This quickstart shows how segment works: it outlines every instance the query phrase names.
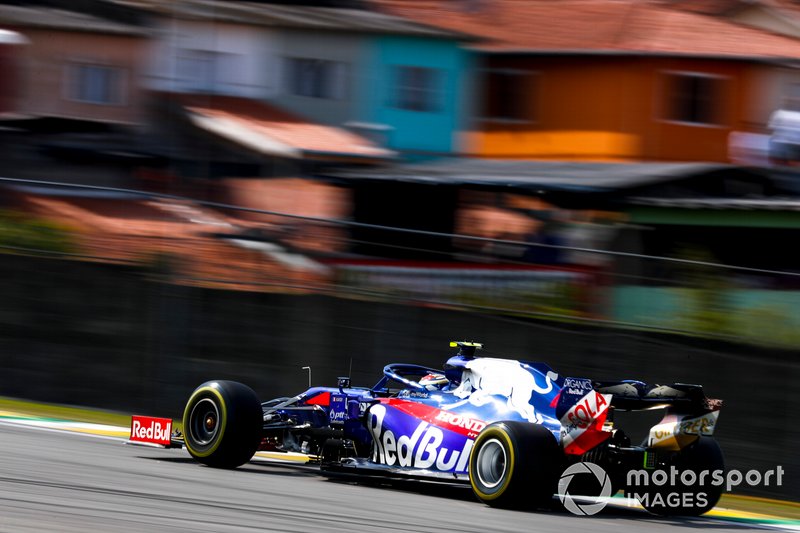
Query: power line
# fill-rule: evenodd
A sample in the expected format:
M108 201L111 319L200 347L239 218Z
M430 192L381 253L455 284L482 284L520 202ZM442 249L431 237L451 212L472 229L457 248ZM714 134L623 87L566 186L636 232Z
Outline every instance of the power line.
M293 214L191 198L177 195L121 188L14 178L0 177L0 182L24 183L32 185L91 190L133 195L151 198L195 203L207 207L260 214L318 223L357 228L371 229L390 232L451 239L458 239L479 242L543 248L645 260L651 260L753 273L800 277L800 272L766 269L713 262L636 253L560 245L494 238L381 225L344 220Z

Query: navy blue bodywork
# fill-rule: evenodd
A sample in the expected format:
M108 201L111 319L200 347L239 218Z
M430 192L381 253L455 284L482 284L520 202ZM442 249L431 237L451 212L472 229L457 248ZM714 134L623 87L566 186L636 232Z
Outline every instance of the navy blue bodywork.
M302 452L320 457L323 464L357 465L361 468L407 472L428 476L462 479L467 476L468 458L476 437L488 424L501 421L527 422L545 427L568 454L584 454L612 438L611 423L605 416L615 409L634 410L668 406L667 413L695 416L719 409L709 405L699 386L674 384L666 387L650 386L635 380L604 382L560 376L545 364L503 359L474 357L474 350L463 349L447 361L442 370L411 364L391 364L384 367L383 376L372 388L351 387L348 378L340 378L339 387L313 387L293 398L283 398L264 403L264 438L261 449ZM428 374L445 374L447 382L435 387L422 385L419 379ZM620 450L631 444L619 432L614 443Z

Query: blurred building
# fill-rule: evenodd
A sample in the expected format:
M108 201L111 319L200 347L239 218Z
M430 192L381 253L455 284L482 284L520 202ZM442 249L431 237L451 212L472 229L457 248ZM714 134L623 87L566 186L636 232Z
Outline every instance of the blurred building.
M800 24L797 19L800 14L800 6L793 0L659 0L662 5L673 8L716 17L791 37L800 37Z
M736 132L766 134L770 114L796 92L800 78L795 67L800 54L800 41L796 36L776 35L772 26L757 15L774 11L763 2L705 2L564 0L560 1L477 0L469 2L446 0L372 0L377 9L455 31L471 33L484 39L468 46L476 56L479 93L471 126L463 136L464 153L486 157L578 160L663 161L729 161L729 136ZM793 28L800 19L795 8L771 19ZM735 14L722 8L735 5L749 8Z
M73 10L65 9L56 2L32 1L0 2L0 25L24 35L28 42L21 54L21 85L18 112L30 119L51 118L82 120L128 125L140 124L143 120L143 89L140 82L143 71L145 55L150 33L135 17L126 17L110 10L96 9Z
M144 123L147 95L140 82L151 33L138 13L96 0L69 2L62 0L18 0L0 2L0 26L15 30L26 42L15 55L17 79L14 114L3 116L0 143L4 156L0 173L3 177L109 185L129 184L133 167L154 159L140 150L139 134Z
M698 285L713 278L773 289L789 285L778 276L683 270L646 257L664 255L708 263L723 262L764 270L800 268L800 261L784 251L800 224L795 171L768 167L770 117L797 117L774 111L800 108L800 10L789 0L177 0L0 0L0 41L0 149L4 152L0 177L129 187L183 196L157 199L123 191L81 191L16 184L1 201L75 230L82 255L168 272L179 283L273 291L335 290L393 300L533 315L601 316L608 311L603 292L612 274L620 309L634 308L629 297L655 303L669 299L647 285ZM631 259L622 262L592 249L623 252ZM745 308L764 294L748 292ZM618 315L620 321L635 323L640 318ZM196 199L215 200L212 208Z
M683 186L687 167L665 173L662 163L728 162L731 146L764 146L769 118L799 87L800 38L792 30L797 11L787 2L735 2L537 0L327 0L282 1L152 0L0 0L0 23L25 35L20 111L28 120L12 123L21 133L5 137L5 176L132 186L233 203L244 207L310 217L351 218L364 225L352 231L251 214L221 232L229 241L268 242L324 253L490 262L606 265L595 256L555 252L557 245L608 246L621 212L637 223L689 229L664 240L647 231L630 240L632 252L649 249L649 242L691 238L698 223L717 224L735 232L744 224L739 216L704 218L685 206L710 205L739 209L738 199L758 200L745 205L749 211L766 210L784 195L784 188L740 183L741 168L722 173L718 188ZM634 206L632 196L603 188L603 183L633 175L642 183L662 183L645 210ZM460 233L527 243L522 245L467 243L434 235L387 233L366 226L400 227L443 234ZM796 225L793 214L768 224L788 230ZM513 166L528 159L558 165L557 176L548 164ZM669 191L671 205L651 203ZM310 184L296 178L327 181Z
M191 0L167 3L145 0L114 0L115 4L138 8L150 15L155 34L150 44L148 70L142 81L147 88L162 93L192 94L192 102L203 104L202 94L249 99L312 123L343 129L367 139L370 144L411 156L450 154L456 150L456 132L464 127L460 120L466 115L465 78L468 54L459 47L460 34L353 7L351 2L204 2ZM279 138L272 139L279 144L287 144ZM246 115L239 106L238 114Z
M6 117L18 110L20 92L20 77L22 46L28 42L21 34L8 30L0 29L0 70L3 74L0 84L0 117Z
M309 176L318 165L371 164L395 157L424 158L455 153L468 99L465 75L469 54L459 46L464 35L364 9L361 1L272 2L207 2L191 0L167 3L145 0L12 0L0 2L0 24L24 35L30 41L21 58L19 120L10 126L35 135L3 141L17 157L6 163L5 175L30 178L52 163L52 178L99 184L127 184L144 177L147 186L171 187L182 178ZM71 173L66 167L76 163L92 163L93 168Z

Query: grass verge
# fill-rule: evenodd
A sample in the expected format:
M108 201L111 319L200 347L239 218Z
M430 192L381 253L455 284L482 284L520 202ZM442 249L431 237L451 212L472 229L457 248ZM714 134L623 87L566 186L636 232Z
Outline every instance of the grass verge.
M789 520L800 521L800 503L788 501L734 494L724 494L721 498L718 506L725 508L773 516Z
M0 397L0 411L7 411L26 416L100 424L124 427L130 427L131 415L123 413L89 408L37 402L16 399L5 397ZM181 420L175 420L173 428L181 429Z

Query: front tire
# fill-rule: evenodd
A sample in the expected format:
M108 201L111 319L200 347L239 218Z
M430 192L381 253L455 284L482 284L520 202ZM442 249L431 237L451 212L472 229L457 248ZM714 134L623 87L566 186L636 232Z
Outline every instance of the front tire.
M510 508L528 507L545 508L551 504L553 495L556 491L558 468L562 461L561 451L552 433L543 426L523 422L506 421L491 424L482 430L476 439L470 454L469 467L470 483L477 498L490 506Z
M184 443L191 456L200 462L212 467L225 468L235 468L249 461L255 453L260 442L263 425L263 416L261 404L255 392L247 386L237 382L220 380L203 383L192 393L186 405L183 416Z

